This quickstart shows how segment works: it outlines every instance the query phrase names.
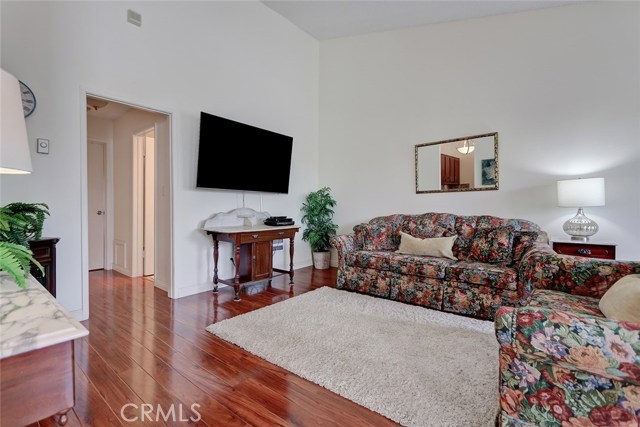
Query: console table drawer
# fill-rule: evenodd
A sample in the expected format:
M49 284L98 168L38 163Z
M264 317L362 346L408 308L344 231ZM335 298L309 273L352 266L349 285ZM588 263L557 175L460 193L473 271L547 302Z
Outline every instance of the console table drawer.
M278 240L276 239L290 238L295 235L295 230L290 229L286 230L282 230L264 231L253 233L242 233L240 237L240 241L242 244L246 243Z
M557 253L565 255L578 256L593 258L610 259L615 259L615 245L603 245L579 243L572 243L554 242L553 248Z

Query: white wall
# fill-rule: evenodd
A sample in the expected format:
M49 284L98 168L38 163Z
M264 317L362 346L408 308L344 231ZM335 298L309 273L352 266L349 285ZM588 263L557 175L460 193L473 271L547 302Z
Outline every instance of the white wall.
M40 137L51 139L51 155L37 155L32 147L34 173L29 176L2 178L0 200L3 204L16 200L48 202L52 214L45 224L45 235L62 237L58 247L58 300L81 319L88 315L85 281L88 277L82 265L84 235L82 228L83 187L84 105L84 90L172 113L172 150L174 297L210 289L211 266L210 241L198 228L202 220L214 212L229 210L238 206L240 198L235 192L194 190L199 112L205 111L294 136L290 195L264 195L264 209L276 214L289 215L299 221L299 208L306 193L318 187L318 42L259 2L1 2L1 67L27 83L36 94L38 107L27 123L30 140ZM310 265L309 246L298 241L296 245L296 266ZM139 28L126 23L126 11L129 7L141 13L143 26ZM257 208L258 196L247 197L248 206ZM228 273L232 268L221 264L221 273Z
M597 238L618 243L619 259L640 259L640 230L635 225L640 215L640 34L640 5L636 2L587 2L576 5L326 41L321 43L320 74L320 184L332 187L338 203L335 217L341 232L349 232L353 225L381 214L441 211L462 214L486 214L533 219L553 236L563 237L562 223L575 214L575 209L556 208L555 181L561 178L605 176L607 206L587 208L585 213L601 225ZM414 194L414 144L493 131L499 131L500 191L433 194Z

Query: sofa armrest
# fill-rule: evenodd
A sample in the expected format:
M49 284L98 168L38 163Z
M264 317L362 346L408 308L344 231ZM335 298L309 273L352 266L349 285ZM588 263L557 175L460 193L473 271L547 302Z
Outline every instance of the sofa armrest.
M344 267L345 258L347 253L351 253L361 249L360 245L354 234L346 234L344 235L337 235L331 236L330 241L330 246L336 249L337 251L339 268Z
M640 385L640 323L617 321L599 317L583 315L568 311L553 310L535 307L501 307L497 312L495 322L496 335L501 346L515 353L520 360L553 364L575 371L585 372L614 380L618 380Z
M541 255L535 258L535 263L540 265L536 267L541 279L536 287L544 289L550 289L576 295L587 296L600 299L613 284L621 278L627 275L640 273L640 262L608 260L555 254L557 253Z
M546 258L555 254L549 244L543 241L538 241L529 249L523 254L522 258L517 266L518 274L518 280L520 285L524 291L524 295L530 295L534 288L544 288L543 279L551 275L551 273L544 270L550 268Z

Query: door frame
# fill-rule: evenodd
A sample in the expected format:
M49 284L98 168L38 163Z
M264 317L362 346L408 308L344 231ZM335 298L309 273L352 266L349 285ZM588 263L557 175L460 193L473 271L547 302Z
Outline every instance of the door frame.
M144 157L146 149L146 134L153 130L155 139L158 132L156 124L143 130L138 131L133 134L134 141L133 146L133 176L134 180L133 187L133 209L132 216L133 220L132 229L135 245L132 245L132 254L135 264L132 268L133 277L144 276L144 256L143 249L145 238L145 196L146 172L144 164ZM154 165L153 188L154 194L153 201L154 216L157 209L157 146L154 141ZM155 262L155 220L154 223L154 264L153 269L155 274L156 267ZM145 138L144 147L141 143L142 138Z
M104 192L105 198L104 202L105 222L104 220L103 265L104 270L111 269L112 258L110 255L113 250L113 213L111 208L113 201L113 182L112 180L113 172L111 160L112 152L111 148L112 146L109 142L93 138L87 138L87 144L93 143L102 145L104 151L103 166L105 174L104 179ZM87 204L88 202L88 193L87 195Z
M81 84L79 91L79 99L80 141L84 141L80 145L80 160L81 168L80 172L81 200L81 267L80 276L82 285L81 290L82 309L72 313L78 320L85 320L89 318L89 283L88 260L88 229L87 178L87 116L86 112L87 102L87 96L94 97L131 106L140 109L162 114L167 116L168 130L168 146L169 180L170 184L168 189L169 193L169 234L171 241L175 243L174 226L175 211L174 204L174 187L173 142L175 138L174 113L171 109L158 107L149 107L146 100L132 100L127 94L115 94L108 90L90 88ZM175 267L174 263L175 257L175 249L172 242L169 253L171 269L168 286L168 296L172 298L175 293Z

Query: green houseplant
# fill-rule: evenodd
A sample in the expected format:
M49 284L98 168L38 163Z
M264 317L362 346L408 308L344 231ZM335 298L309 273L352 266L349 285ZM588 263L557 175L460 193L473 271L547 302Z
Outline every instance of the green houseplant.
M37 239L41 237L44 221L49 212L46 203L29 203L15 202L0 208L0 270L5 271L13 278L20 287L24 287L32 264L37 266L44 275L44 269L35 259L28 243L29 239Z
M302 239L310 244L313 254L314 268L322 269L329 268L330 255L329 248L329 240L331 236L335 234L338 227L333 221L334 209L337 203L330 193L330 187L325 187L308 194L302 206L301 211L303 214L301 221L306 227L303 232Z

